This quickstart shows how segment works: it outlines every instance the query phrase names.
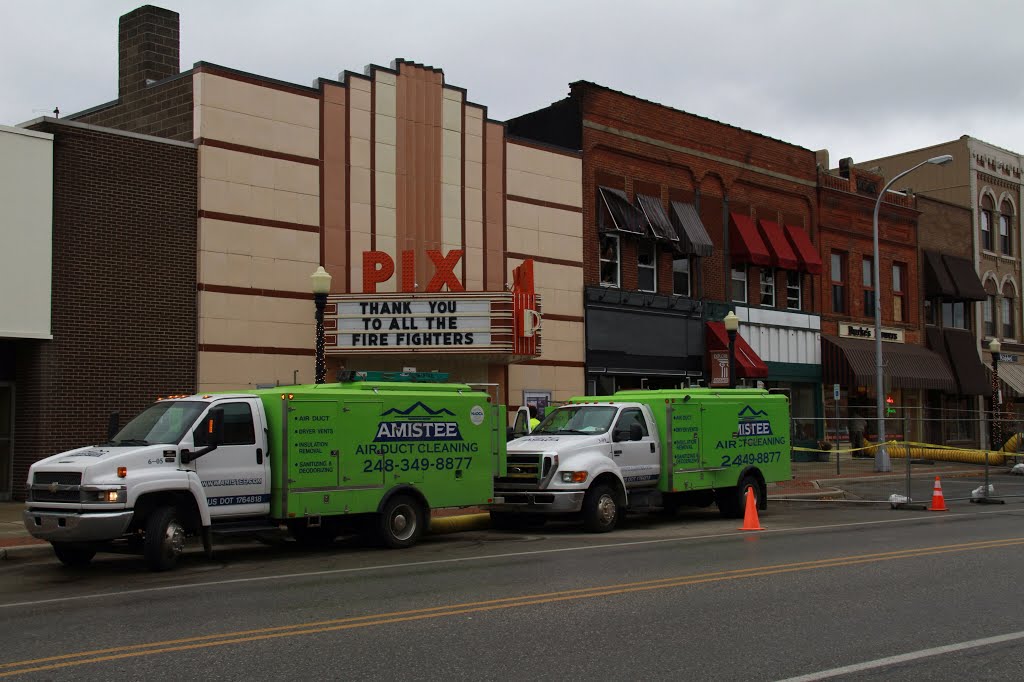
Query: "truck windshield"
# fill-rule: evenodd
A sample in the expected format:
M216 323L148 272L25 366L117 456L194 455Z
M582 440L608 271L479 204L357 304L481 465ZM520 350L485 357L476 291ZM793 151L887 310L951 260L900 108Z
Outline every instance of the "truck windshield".
M104 445L123 445L177 444L209 404L201 401L166 401L153 404L133 419L118 432L114 439Z
M551 413L533 430L532 434L544 433L549 434L595 434L607 432L611 425L617 412L617 408L613 406L583 405L571 405L558 408Z

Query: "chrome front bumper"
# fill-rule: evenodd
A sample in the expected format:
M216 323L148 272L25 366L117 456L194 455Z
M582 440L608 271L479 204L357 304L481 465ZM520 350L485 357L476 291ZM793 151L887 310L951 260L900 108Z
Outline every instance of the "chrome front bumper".
M586 491L517 491L495 490L495 503L489 506L491 510L503 512L549 513L553 514L574 513L581 511Z
M113 540L124 535L132 519L133 510L85 513L54 511L24 510L23 521L26 528L31 535L37 538L53 542L89 542Z

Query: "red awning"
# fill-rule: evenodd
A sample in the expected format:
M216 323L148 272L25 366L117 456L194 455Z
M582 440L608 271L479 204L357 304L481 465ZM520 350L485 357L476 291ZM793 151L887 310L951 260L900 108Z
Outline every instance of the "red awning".
M772 265L772 259L766 247L752 218L747 215L731 212L730 219L729 241L732 262L749 263L760 266L768 266Z
M768 377L768 367L753 350L743 337L737 333L735 340L734 349L736 360L736 376L740 378L763 379ZM728 335L723 322L716 322L708 321L706 325L706 350L728 350L729 344Z
M758 221L761 229L761 233L772 256L772 265L785 270L795 270L799 267L797 257L787 239L781 226L774 221L759 219Z
M823 264L820 256L807 233L802 227L786 224L785 229L786 234L800 262L801 268L814 275L820 275L823 270Z

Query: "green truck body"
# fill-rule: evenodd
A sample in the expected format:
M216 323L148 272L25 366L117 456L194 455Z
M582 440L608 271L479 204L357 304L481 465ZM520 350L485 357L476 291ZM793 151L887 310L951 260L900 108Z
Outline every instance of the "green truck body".
M492 500L494 472L503 470L505 458L505 408L492 403L488 395L464 384L439 384L362 381L349 383L300 386L255 391L264 405L268 421L271 480L270 515L276 519L357 514L378 512L383 495L397 488L412 488L422 496L430 508L484 505Z

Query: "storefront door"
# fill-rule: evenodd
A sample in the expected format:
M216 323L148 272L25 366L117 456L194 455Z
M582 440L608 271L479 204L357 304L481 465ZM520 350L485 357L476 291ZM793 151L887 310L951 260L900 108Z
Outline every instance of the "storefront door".
M10 500L12 495L12 446L14 403L14 384L7 382L0 382L0 500Z

